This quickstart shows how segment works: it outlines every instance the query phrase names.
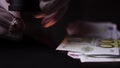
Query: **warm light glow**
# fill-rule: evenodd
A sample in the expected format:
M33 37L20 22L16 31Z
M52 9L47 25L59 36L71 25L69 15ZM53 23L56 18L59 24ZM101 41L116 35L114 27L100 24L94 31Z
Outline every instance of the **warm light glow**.
M41 14L37 14L33 16L38 19L39 18L43 18L48 15L44 13L39 13Z
M48 15L44 13L39 13L41 14L37 14L33 16L37 19L44 18L45 18L48 17L48 20L49 21L46 20L41 23L45 29L46 28L47 28L54 25L56 23L56 19L55 16L56 18L56 13L50 14L52 15ZM48 16L52 17L50 19Z
M43 25L43 27L47 28L54 25L56 22L57 21L53 19L51 20L47 23Z

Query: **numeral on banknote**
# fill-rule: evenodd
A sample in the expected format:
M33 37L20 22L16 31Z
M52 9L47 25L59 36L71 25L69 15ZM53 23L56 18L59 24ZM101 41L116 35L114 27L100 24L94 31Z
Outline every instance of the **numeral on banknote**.
M104 40L99 40L99 42L100 42L98 46L105 48L111 48L118 47L120 44L120 40L116 40L108 39L102 39Z

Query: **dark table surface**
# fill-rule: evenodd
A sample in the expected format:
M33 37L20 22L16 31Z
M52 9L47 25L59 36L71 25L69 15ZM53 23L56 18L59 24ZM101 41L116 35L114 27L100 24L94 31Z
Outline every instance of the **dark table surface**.
M80 63L80 61L78 60L73 59L67 56L66 54L59 51L54 50L56 49L50 48L50 47L39 43L32 39L27 37L26 39L26 36L23 40L19 41L15 41L5 40L1 39L0 42L1 40L0 53L0 68L119 68L120 66L120 64L118 63L112 63L114 62L110 63Z

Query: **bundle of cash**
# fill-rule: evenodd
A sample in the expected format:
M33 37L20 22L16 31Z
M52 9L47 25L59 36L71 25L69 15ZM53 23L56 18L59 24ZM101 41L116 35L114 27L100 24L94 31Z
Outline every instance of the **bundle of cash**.
M88 23L87 26L88 26L88 24L93 28L94 26L94 30L90 30L92 31L88 34L85 34L85 36L82 35L82 36L71 35L71 36L65 38L62 43L58 46L56 50L68 51L68 56L69 56L76 59L80 59L82 63L83 62L111 62L120 61L120 54L119 50L120 40L119 38L120 34L117 30L116 27L117 26L111 23L96 23L98 24L94 23Z

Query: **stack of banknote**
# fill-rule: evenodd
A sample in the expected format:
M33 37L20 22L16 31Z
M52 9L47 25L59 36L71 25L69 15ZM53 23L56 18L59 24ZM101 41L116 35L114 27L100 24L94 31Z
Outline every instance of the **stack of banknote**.
M82 63L83 62L119 62L120 60L120 50L119 52L120 38L119 40L120 35L119 31L115 28L118 27L114 24L110 23L88 23L85 25L90 25L90 27L88 29L91 27L94 28L87 34L82 34L84 35L77 34L73 34L65 38L61 44L55 49L57 50L68 51L68 56L69 56L75 59L80 59Z

